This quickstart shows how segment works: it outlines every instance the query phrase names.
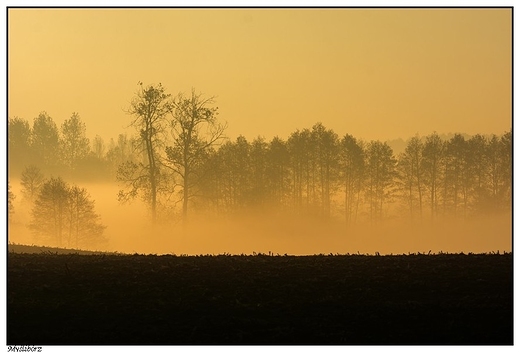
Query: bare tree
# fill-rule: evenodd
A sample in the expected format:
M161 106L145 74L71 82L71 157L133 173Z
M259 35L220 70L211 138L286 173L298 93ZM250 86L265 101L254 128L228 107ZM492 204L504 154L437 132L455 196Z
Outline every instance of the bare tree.
M70 248L73 244L77 249L81 245L82 247L89 248L97 244L103 243L107 240L103 237L105 226L100 224L100 216L94 212L94 201L90 197L85 188L81 188L77 186L71 186L68 191L68 203L67 212L68 232L67 243Z
M42 186L44 181L44 177L40 169L34 165L30 165L24 169L21 176L21 180L22 192L24 199L32 203L36 198Z
M46 238L53 245L61 246L63 242L63 236L65 232L66 220L66 211L68 203L68 185L60 178L52 178L44 183L34 205L32 212L32 220L29 227L37 237Z
M11 189L10 183L8 182L8 205L8 221L10 224L12 220L12 216L14 213L14 199L16 198L14 194Z
M215 97L204 98L192 89L191 96L187 97L180 93L174 98L172 105L170 125L173 139L173 145L166 147L166 151L169 168L181 179L183 210L183 222L187 221L189 198L195 195L194 191L204 178L201 166L202 162L206 157L209 150L222 139L226 124L219 123L217 119L218 107L213 107Z
M155 224L157 216L157 201L160 177L161 159L160 153L164 145L164 132L166 121L165 116L172 109L169 101L170 95L165 93L165 90L160 83L156 86L152 85L146 87L140 82L138 91L130 106L128 113L134 117L131 124L139 133L136 145L145 155L145 160L141 162L136 162L130 161L120 166L117 175L118 180L124 183L127 189L119 191L119 201L125 201L134 197L141 192L150 205L151 209L152 220Z
M81 245L85 247L90 247L107 241L103 236L104 226L99 223L99 216L94 211L94 202L87 193L86 189L75 186L70 187L67 183L60 178L52 178L44 183L34 204L31 222L29 227L37 237L45 239L49 244L60 246L65 245L69 246L76 245Z

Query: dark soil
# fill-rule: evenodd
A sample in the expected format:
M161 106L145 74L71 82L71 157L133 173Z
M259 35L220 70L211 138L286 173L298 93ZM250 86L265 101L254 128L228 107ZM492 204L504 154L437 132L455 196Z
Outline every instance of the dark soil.
M9 253L7 289L7 345L131 345L282 344L399 345L480 344L513 345L513 276L512 255L467 255L459 254L380 256L212 256L192 257L129 255L27 254Z

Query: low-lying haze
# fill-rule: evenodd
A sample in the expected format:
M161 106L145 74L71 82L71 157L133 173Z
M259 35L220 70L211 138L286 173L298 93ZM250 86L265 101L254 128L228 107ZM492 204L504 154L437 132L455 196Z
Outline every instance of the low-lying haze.
M180 220L151 226L149 219L149 213L143 203L137 201L131 204L122 205L117 202L118 185L98 184L85 184L96 204L96 211L100 214L102 223L107 226L105 235L108 239L108 245L96 249L129 253L184 254L241 254L264 253L297 255L338 253L399 254L411 252L456 252L475 253L503 251L510 252L512 248L512 217L508 214L453 221L439 221L433 224L426 220L420 225L412 225L406 221L388 221L382 225L360 224L347 229L341 219L321 220L274 213L267 210L256 212L252 211L227 217L205 216L193 216L185 228ZM26 226L29 219L28 211L19 199L14 202L16 210L8 239L13 243L46 245L33 237ZM13 182L13 191L19 194L19 182Z

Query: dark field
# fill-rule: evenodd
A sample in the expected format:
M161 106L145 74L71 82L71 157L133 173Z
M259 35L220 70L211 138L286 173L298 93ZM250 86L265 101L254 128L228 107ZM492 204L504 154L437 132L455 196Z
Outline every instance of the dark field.
M508 345L513 344L513 297L512 254L472 255L455 254L380 256L349 255L335 256L215 256L189 257L130 255L29 254L9 253L7 289L7 345L132 345L283 344L400 345L479 344Z

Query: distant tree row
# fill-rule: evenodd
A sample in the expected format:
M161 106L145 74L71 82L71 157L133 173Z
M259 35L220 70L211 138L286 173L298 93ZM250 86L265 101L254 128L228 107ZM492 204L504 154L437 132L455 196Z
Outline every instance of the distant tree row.
M209 155L201 170L208 170L206 182L200 184L199 206L210 206L218 212L227 212L249 207L274 207L295 212L302 215L323 217L342 216L347 224L351 224L363 218L371 222L380 222L386 217L407 215L413 221L443 217L465 217L511 209L512 153L512 139L511 132L487 138L481 135L476 135L467 140L459 134L444 142L435 132L423 139L416 136L408 141L405 151L396 156L388 145L379 141L363 142L348 134L341 138L335 133L319 123L310 128L295 132L285 141L277 137L268 142L258 138L249 143L244 137L240 137L234 142L227 142Z
M60 129L46 112L42 112L34 119L32 127L28 121L18 117L9 118L8 125L8 164L10 177L20 177L22 170L30 165L36 166L42 171L76 178L113 180L115 176L118 165L134 157L133 146L133 141L124 134L118 136L117 141L111 140L108 149L102 138L97 135L91 142L86 136L86 125L77 113L73 113L71 117L63 122Z
M387 218L405 216L412 222L450 217L460 218L511 210L512 196L512 132L489 136L477 135L466 138L460 134L444 140L436 132L424 137L414 136L406 144L405 150L397 155L387 143L357 139L351 135L340 136L318 122L312 128L295 131L285 140L276 136L269 142L260 137L250 142L241 136L234 141L224 141L225 124L218 122L218 110L213 97L206 98L192 90L191 94L171 96L161 84L146 86L140 83L128 111L135 134L131 139L120 133L117 142L111 141L107 151L99 136L91 144L85 136L85 125L76 113L63 123L60 132L49 116L43 113L35 119L32 128L23 119L9 119L9 165L11 173L25 168L29 164L60 175L103 175L105 179L117 180L122 187L118 196L122 203L139 197L149 205L152 219L170 218L180 213L185 221L190 210L224 215L251 209L268 209L322 218L341 217L348 224L364 221L378 223Z

